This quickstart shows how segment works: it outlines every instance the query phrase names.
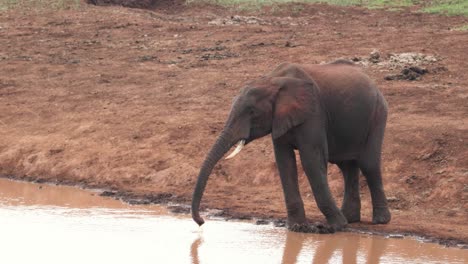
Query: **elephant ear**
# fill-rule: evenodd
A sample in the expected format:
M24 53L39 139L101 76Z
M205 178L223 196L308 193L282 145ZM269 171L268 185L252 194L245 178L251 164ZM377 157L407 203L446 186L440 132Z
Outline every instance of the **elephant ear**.
M313 81L310 79L305 80L296 78L284 77L274 78L273 82L277 84L279 88L274 105L272 131L272 136L274 140L285 134L288 130L305 122L305 120L316 112L318 104L317 97L317 90Z

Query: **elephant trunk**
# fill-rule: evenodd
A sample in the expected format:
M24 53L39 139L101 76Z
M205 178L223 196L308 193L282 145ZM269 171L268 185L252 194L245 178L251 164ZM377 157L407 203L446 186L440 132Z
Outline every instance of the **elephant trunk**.
M224 130L220 135L208 154L204 161L199 173L198 178L192 200L192 217L195 222L200 226L204 224L204 220L199 214L199 208L201 199L207 183L208 178L217 162L222 158L224 154L228 152L231 147L237 142L230 130Z

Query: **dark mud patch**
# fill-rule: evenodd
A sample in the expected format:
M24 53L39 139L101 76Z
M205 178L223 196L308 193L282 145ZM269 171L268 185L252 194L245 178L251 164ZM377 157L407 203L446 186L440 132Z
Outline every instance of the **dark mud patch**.
M105 197L113 197L117 195L117 192L111 191L105 191L101 193L100 192L100 196Z
M266 225L270 224L270 221L269 221L265 219L258 219L255 221L255 225Z
M235 53L228 52L222 53L216 52L214 53L209 53L203 54L200 58L200 60L221 60L229 58L234 58L239 57L239 55Z
M321 223L309 223L307 224L295 224L291 226L288 226L288 230L292 231L293 232L305 233L324 234L331 234L336 232L335 229L327 225L325 225Z
M115 199L121 200L132 205L138 205L161 204L167 204L170 202L186 202L186 200L170 193L145 194L138 194L126 192L112 191L103 191L99 196L111 197Z
M73 181L65 179L55 180L51 180L51 179L33 176L27 175L14 176L12 175L0 175L0 178L10 179L11 180L28 182L38 184L42 184L57 185L70 186L82 189L100 189L101 187L102 186L98 186L91 184L90 184L85 181Z
M419 80L423 77L422 76L430 72L425 68L423 68L416 66L412 66L414 67L407 67L403 68L399 74L385 76L384 80L405 80L412 81Z
M254 216L246 214L238 213L232 211L228 208L220 209L211 209L205 208L206 215L209 217L217 217L222 218L227 221L234 220L253 220Z
M186 1L180 0L86 0L86 3L99 6L111 6L111 5L127 7L131 8L150 9L157 9L164 10L179 9L184 7Z
M192 209L188 206L186 205L169 205L171 206L167 206L168 210L172 213L177 214L190 214L191 210Z
M288 227L288 230L295 232L305 233L328 234L335 233L335 229L325 224L319 222L311 223L300 225L294 225L290 227L287 226L287 223L285 219L273 219L271 218L267 219L263 218L259 218L253 223L256 225L268 225L272 223L276 227Z

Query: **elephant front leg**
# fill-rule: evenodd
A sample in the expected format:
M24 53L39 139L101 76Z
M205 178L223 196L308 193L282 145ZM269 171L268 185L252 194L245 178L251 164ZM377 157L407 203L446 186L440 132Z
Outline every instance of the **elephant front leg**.
M329 188L327 178L327 161L324 148L320 146L311 146L303 143L300 153L301 161L311 186L317 205L326 218L329 225L335 230L342 230L348 222L345 217L336 205Z
M307 226L303 202L299 191L297 171L296 159L293 147L286 142L281 142L281 140L275 140L274 142L275 157L280 176L282 187L284 194L288 218L288 228L293 231L301 231L298 229L304 228Z

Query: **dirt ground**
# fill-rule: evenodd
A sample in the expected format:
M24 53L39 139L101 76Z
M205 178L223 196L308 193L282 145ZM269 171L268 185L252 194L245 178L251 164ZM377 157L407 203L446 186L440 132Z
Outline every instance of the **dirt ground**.
M349 7L336 7L320 4L294 4L247 13L210 6L176 4L150 10L88 5L75 10L47 11L12 10L0 13L0 176L103 188L153 201L173 201L189 205L200 165L225 121L232 100L243 84L266 73L281 62L320 63L342 58L354 59L375 80L389 103L390 111L383 151L384 182L393 217L389 225L371 225L370 199L365 180L361 177L364 223L349 225L355 229L389 233L406 233L438 238L451 243L468 243L468 75L467 31L452 30L467 23L467 18L421 14L409 9L397 12ZM220 209L225 216L283 219L286 213L270 140L266 137L250 144L233 160L220 162L211 175L201 208ZM314 202L308 182L301 171L300 183L308 217L313 221L324 221ZM329 182L338 203L343 199L343 181L337 167L329 166Z

